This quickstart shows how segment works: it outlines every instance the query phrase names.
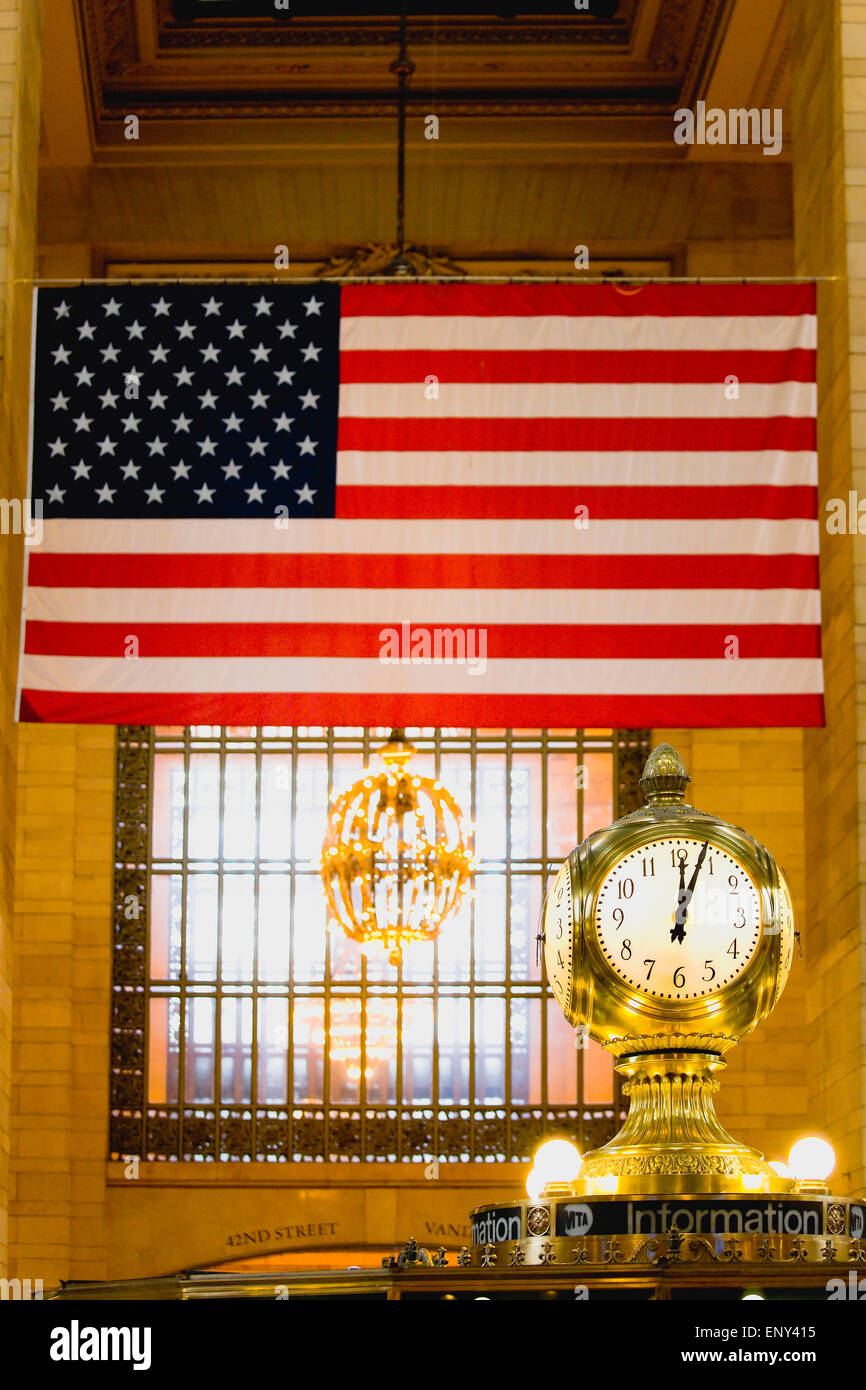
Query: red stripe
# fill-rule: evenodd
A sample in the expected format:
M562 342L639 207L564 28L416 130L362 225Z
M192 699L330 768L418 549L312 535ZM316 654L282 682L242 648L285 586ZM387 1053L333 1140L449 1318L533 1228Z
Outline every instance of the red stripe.
M431 418L339 417L338 448L371 451L385 450L512 451L698 451L815 450L816 436L815 418L786 416L737 419L701 418L534 418Z
M824 723L823 698L818 695L696 696L692 695L602 696L540 695L535 696L461 695L410 695L388 692L358 695L335 692L296 694L277 692L147 694L51 692L23 689L19 718L25 722L47 722L160 725L254 725L437 726L490 728L513 727L608 727L631 728L711 727L815 727Z
M36 553L29 551L29 586L117 589L251 588L456 589L552 589L593 588L608 589L819 588L818 557L809 555L589 555L585 556L487 555L257 555L239 554L131 555L126 553L93 555Z
M742 383L815 382L816 354L813 349L793 349L786 351L660 351L472 350L380 350L343 350L340 359L340 383L417 383L434 372L442 382L467 383L581 382L592 383L721 383L732 374Z
M641 286L581 285L566 283L519 285L466 285L451 282L447 284L415 285L343 285L341 292L341 316L466 315L480 316L521 315L563 315L583 317L698 316L726 317L751 315L789 316L815 313L815 284L749 285L696 285L650 284Z
M809 486L685 486L574 486L507 487L479 486L339 486L336 513L340 519L415 519L423 517L485 519L534 519L573 520L578 504L587 508L590 519L705 519L711 521L734 518L816 519L817 489Z
M660 625L528 625L508 624L466 627L462 622L426 624L420 618L411 624L407 641L448 628L463 634L463 653L478 654L481 631L485 634L487 659L532 658L606 659L627 658L724 659L733 634L739 642L739 658L761 660L776 657L810 658L820 656L820 626L790 624ZM67 623L30 621L26 624L25 651L32 654L120 658L128 651L130 634L138 640L138 657L304 657L377 658L396 629L377 623L356 624L286 623L138 623L131 619L124 623ZM401 628L393 654L409 656L411 650Z

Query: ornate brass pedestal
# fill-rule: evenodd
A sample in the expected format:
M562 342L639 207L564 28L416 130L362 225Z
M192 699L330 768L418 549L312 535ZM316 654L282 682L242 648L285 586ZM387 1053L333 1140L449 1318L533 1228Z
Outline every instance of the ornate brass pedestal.
M629 1100L629 1112L621 1130L608 1144L585 1155L578 1179L571 1185L574 1195L685 1193L786 1192L791 1187L770 1168L759 1151L737 1142L724 1128L714 1111L714 1096L720 1085L714 1075L727 1065L720 1055L700 1052L670 1051L620 1057L615 1069L627 1079L623 1089Z

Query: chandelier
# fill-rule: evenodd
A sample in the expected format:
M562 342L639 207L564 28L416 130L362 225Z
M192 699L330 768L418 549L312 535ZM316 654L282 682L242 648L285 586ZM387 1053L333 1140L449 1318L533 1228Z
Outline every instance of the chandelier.
M351 788L333 797L321 859L321 875L331 915L363 950L375 942L386 948L391 965L399 965L403 949L412 943L433 940L469 890L468 881L474 866L471 844L471 830L452 794L438 781L412 773L409 765L415 750L401 730L392 730L388 743L379 752L384 770L365 770Z

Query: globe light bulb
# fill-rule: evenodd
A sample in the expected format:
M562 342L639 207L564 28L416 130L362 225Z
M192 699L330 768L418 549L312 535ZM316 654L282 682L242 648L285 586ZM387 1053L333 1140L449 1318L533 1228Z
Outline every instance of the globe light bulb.
M810 1136L799 1140L793 1145L789 1155L789 1164L796 1180L824 1182L831 1174L835 1165L835 1153L831 1145L825 1140L815 1136Z
M740 1301L765 1301L763 1293L745 1293Z
M531 1201L536 1201L540 1196L545 1184L545 1178L540 1174L536 1168L533 1168L527 1177L526 1186L527 1195Z
M579 1150L569 1141L561 1140L551 1140L541 1144L534 1157L534 1170L541 1174L545 1182L569 1183L577 1177L582 1161Z

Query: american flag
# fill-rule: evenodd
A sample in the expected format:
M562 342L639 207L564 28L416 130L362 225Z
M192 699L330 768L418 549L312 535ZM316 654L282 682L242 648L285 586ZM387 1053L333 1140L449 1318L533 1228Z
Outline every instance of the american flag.
M28 544L19 716L25 720L158 724L558 726L709 726L814 725L823 722L818 560L814 286L790 285L358 284L181 284L44 288L36 291L31 494L43 531Z

